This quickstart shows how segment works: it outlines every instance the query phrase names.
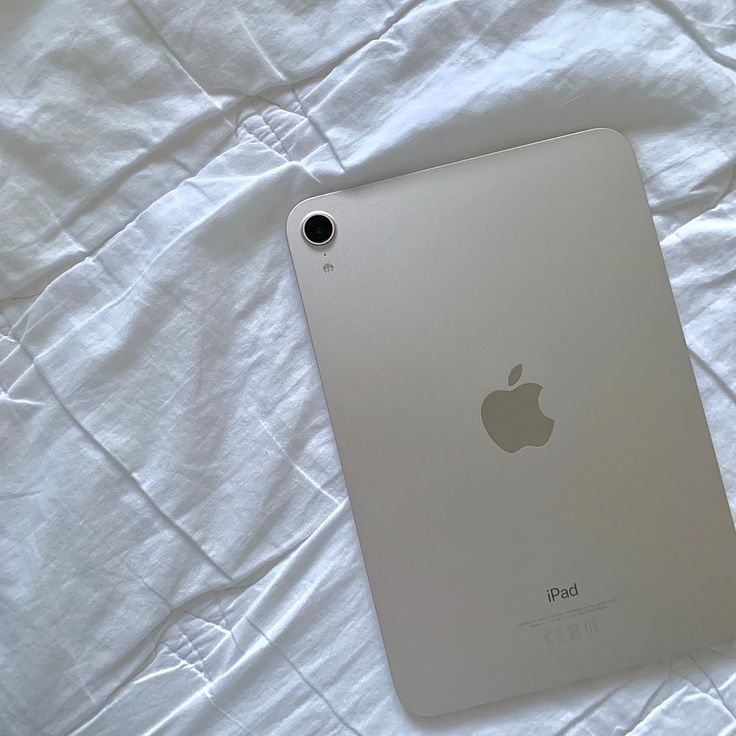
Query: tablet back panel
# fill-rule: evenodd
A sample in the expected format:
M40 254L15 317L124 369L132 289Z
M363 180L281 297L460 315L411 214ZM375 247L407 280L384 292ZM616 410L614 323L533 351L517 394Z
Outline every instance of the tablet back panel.
M601 128L307 200L295 207L288 220L288 237L396 692L409 710L428 716L607 672L728 638L736 632L736 553L732 522L682 332L633 152L622 135ZM325 249L309 246L300 235L302 218L316 209L332 215L337 235Z

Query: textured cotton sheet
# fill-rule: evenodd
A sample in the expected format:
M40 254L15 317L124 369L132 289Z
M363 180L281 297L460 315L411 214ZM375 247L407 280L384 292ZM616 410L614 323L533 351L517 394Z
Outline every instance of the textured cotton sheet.
M285 240L284 223L291 206L305 197L590 127L615 127L629 136L639 160L732 508L736 506L736 10L732 2L709 0L483 2L479 0L268 2L12 0L0 6L0 666L0 733L20 736L178 734L318 735L509 734L730 734L736 732L736 649L733 642L622 674L429 720L407 714L393 692Z

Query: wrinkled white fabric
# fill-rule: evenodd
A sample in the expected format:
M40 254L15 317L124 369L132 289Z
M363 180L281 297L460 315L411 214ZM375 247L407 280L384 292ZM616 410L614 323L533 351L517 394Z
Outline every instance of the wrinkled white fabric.
M594 126L620 128L635 145L730 500L736 508L736 134L736 18L732 4L709 0L482 2L475 0L251 3L246 0L97 2L90 0L12 0L0 8L0 731L15 735L250 734L727 734L736 732L736 651L732 642L618 675L434 719L412 717L398 704L389 677L285 241L284 221L292 205L308 196Z

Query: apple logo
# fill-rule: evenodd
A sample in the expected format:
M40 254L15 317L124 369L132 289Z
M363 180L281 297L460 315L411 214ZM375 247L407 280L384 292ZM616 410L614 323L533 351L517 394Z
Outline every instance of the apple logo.
M539 406L539 396L543 387L535 383L526 383L509 390L498 390L491 393L484 399L481 409L481 418L485 429L489 436L500 448L509 453L515 453L527 446L543 446L549 441L555 421L544 415ZM511 371L508 378L508 385L513 386L521 379L522 365L518 364Z

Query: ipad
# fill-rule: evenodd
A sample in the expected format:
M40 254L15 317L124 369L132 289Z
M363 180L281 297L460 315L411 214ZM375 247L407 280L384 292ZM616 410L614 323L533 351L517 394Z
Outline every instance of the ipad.
M297 204L287 219L288 239L396 693L407 709L422 716L443 713L618 670L725 640L736 634L736 536L675 305L632 148L620 133L598 128L310 199Z

